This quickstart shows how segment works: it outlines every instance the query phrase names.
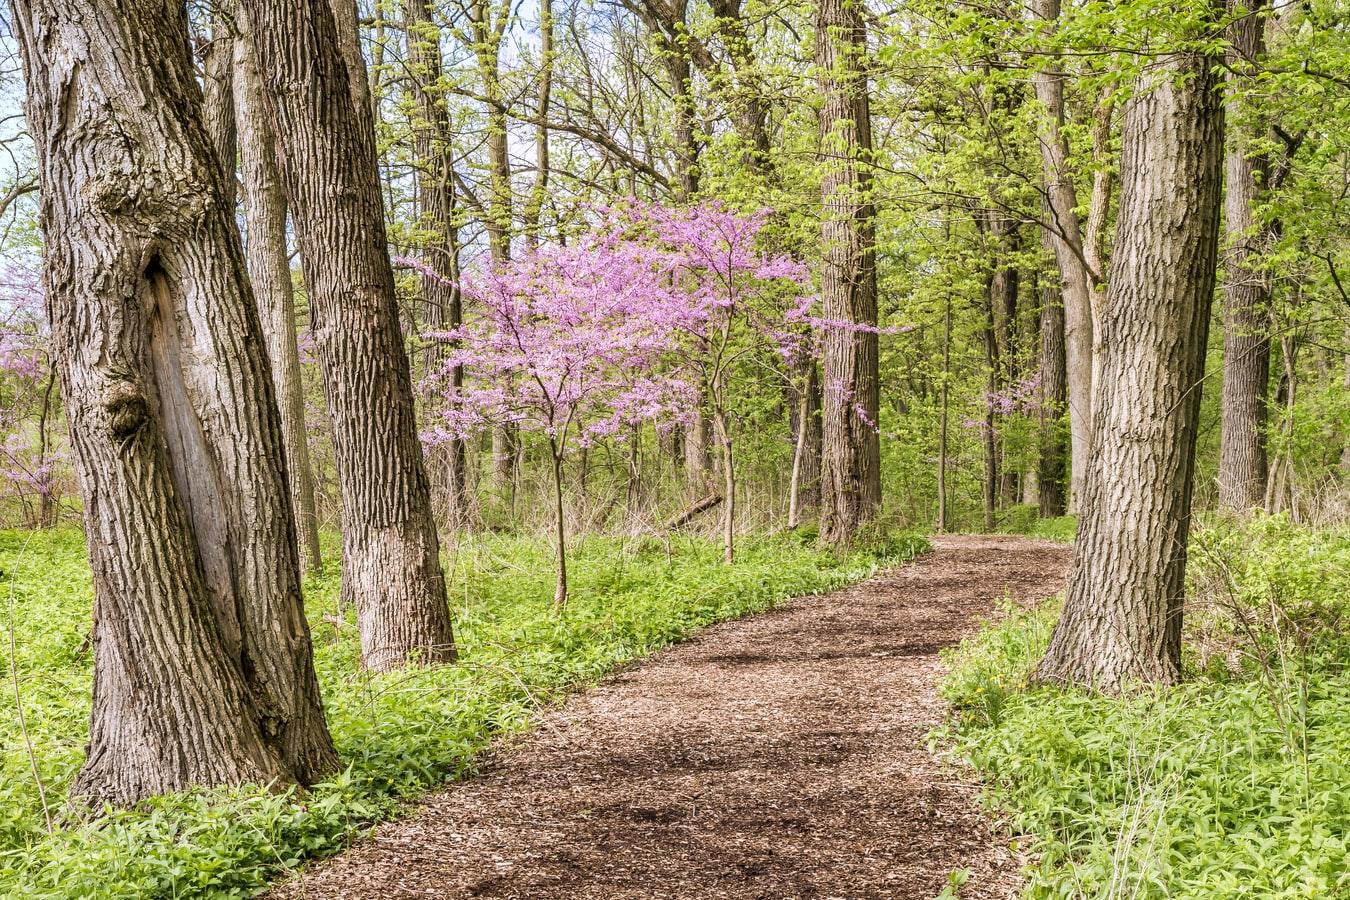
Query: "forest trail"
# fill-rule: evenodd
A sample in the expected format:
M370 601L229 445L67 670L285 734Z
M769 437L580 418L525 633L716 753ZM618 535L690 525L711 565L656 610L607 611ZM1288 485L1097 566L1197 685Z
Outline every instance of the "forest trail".
M828 595L796 599L773 612L723 624L620 673L549 712L531 732L494 753L481 776L433 794L412 817L382 826L354 848L273 890L277 898L818 898L932 898L956 869L971 872L960 895L967 900L1013 896L1018 885L1017 862L976 803L974 788L926 750L926 735L945 715L934 689L942 668L937 652L969 633L1005 592L1026 603L1061 590L1069 548L1011 536L938 537L934 552L906 566Z

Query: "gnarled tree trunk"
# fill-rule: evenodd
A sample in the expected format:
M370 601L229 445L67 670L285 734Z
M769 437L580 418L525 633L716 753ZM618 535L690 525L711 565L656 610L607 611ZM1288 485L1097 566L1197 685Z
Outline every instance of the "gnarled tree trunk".
M1100 374L1094 389L1095 455L1082 502L1075 556L1064 609L1038 671L1040 679L1117 692L1133 680L1173 684L1180 676L1181 625L1196 438L1210 309L1214 285L1223 151L1223 110L1208 56L1182 52L1142 77L1125 111L1122 162L1122 194L1113 273L1103 317Z
M148 796L198 785L311 782L335 771L337 758L324 721L304 614L275 399L222 170L203 124L203 99L189 58L185 7L152 2L117 6L82 0L16 0L13 13L29 90L27 110L41 164L46 297L82 492L95 589L93 706L88 757L71 790L97 803L130 804Z
M871 197L872 140L866 66L866 34L861 0L819 0L816 21L816 62L821 74L824 102L819 120L826 169L822 183L822 236L824 260L820 287L825 319L858 327L831 327L825 332L823 354L822 539L833 544L850 541L859 526L876 515L881 503L880 453L878 432L879 397L876 270L875 265L875 211Z
M311 304L315 339L332 421L334 447L343 504L343 596L356 607L365 666L384 671L415 660L426 663L453 660L454 651L443 570L415 417L410 371L400 329L382 208L371 119L357 114L332 12L327 5L290 0L243 0L283 161Z

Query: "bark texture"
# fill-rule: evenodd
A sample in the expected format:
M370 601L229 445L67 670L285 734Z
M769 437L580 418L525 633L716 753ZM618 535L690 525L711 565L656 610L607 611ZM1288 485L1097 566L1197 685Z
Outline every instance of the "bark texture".
M1064 609L1038 673L1043 680L1084 685L1115 693L1134 681L1173 683L1180 677L1182 606L1193 481L1194 455L1210 309L1214 285L1223 153L1223 109L1209 57L1188 52L1168 58L1141 79L1124 112L1121 203L1113 275L1103 316L1101 365L1094 396L1095 456L1083 499L1075 557Z
M130 804L148 796L198 785L312 782L336 769L337 759L323 717L304 613L275 400L221 166L203 124L203 100L189 56L186 11L181 4L151 2L117 6L83 0L18 0L12 8L29 90L27 111L41 167L46 297L84 505L94 584L94 694L88 757L71 790L97 803Z
M441 277L425 274L419 279L424 309L422 317L428 329L435 331L452 330L462 325L462 301L458 285L458 250L453 219L455 200L453 181L453 160L442 93L443 64L439 37L427 0L406 0L404 7L407 24L407 63L417 110L413 119L413 143L418 211L417 242L427 264ZM433 487L452 529L466 526L469 506L465 442L454 437L437 446L428 457ZM432 342L426 352L427 374L439 374L447 347L441 342ZM463 381L463 369L457 366L450 376L453 386L460 387Z
M1085 255L1083 228L1077 213L1077 194L1069 164L1069 147L1062 129L1065 123L1064 75L1056 65L1049 65L1034 73L1033 84L1037 100L1045 108L1040 145L1049 211L1049 225L1056 260L1062 283L1067 388L1071 435L1071 495L1082 496L1093 450L1092 411L1094 356L1094 297L1093 274ZM1034 0L1033 12L1053 28L1061 13L1061 0Z
M1067 399L1066 351L1063 294L1059 285L1048 283L1041 287L1040 346L1040 413L1039 456L1037 478L1039 508L1041 517L1063 516L1066 512L1065 479L1065 443L1061 422ZM1047 232L1045 243L1051 242Z
M824 101L820 116L821 141L827 165L822 184L823 222L822 303L825 319L860 327L833 327L826 330L823 349L822 539L835 544L850 541L859 526L876 515L881 501L879 437L876 428L879 406L875 213L871 193L872 140L866 64L866 36L861 0L819 0L816 21L816 63L821 72Z
M1225 227L1228 243L1225 265L1226 278L1223 303L1224 345L1220 455L1218 476L1220 505L1240 512L1261 506L1265 496L1267 465L1265 437L1270 363L1269 304L1272 284L1269 275L1255 267L1270 235L1256 220L1255 207L1271 174L1267 155L1252 150L1253 128L1239 124L1241 100L1236 93L1229 99L1230 134L1226 160ZM1259 15L1237 17L1228 30L1232 46L1228 60L1236 72L1241 72L1263 55L1265 18Z
M454 659L454 646L428 484L417 433L409 365L400 329L378 180L373 125L352 101L348 67L341 54L334 15L324 3L244 1L282 157L311 302L313 327L332 424L334 451L343 502L343 596L356 608L365 666L384 671L414 660L429 663Z
M304 395L298 348L293 284L286 235L287 202L278 167L276 141L265 105L262 80L251 43L243 38L235 41L232 52L234 117L237 131L246 234L246 264L261 322L279 408L293 513L305 563L312 572L323 571L313 473L304 413ZM245 22L237 21L237 27L246 28Z

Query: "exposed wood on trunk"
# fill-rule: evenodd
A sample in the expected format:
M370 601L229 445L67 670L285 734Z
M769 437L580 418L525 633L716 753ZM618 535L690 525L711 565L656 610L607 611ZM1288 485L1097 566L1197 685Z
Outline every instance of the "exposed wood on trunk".
M415 419L410 370L400 330L378 178L374 134L367 108L352 102L349 71L340 52L337 25L329 7L296 0L244 0L264 82L266 99L276 129L311 302L314 336L332 421L333 443L343 505L343 596L356 607L365 665L383 671L411 661L434 662L453 659L454 649L437 535Z
M304 612L275 398L223 172L203 124L203 100L189 56L186 10L175 3L104 4L82 0L15 0L14 21L29 90L27 110L41 169L46 299L81 488L94 582L94 692L88 757L71 790L97 803L131 804L148 796L195 786L316 781L336 770L337 760L323 717Z
M866 69L866 33L860 0L820 0L817 8L815 52L823 96L819 127L826 171L822 181L822 226L823 262L821 292L824 317L845 327L828 327L824 338L823 363L822 539L833 544L850 541L860 525L875 516L881 504L879 436L876 429L879 413L877 290L875 260L875 210L871 196L872 135Z
M1184 582L1194 476L1194 458L1216 258L1223 155L1223 111L1210 58L1194 52L1176 54L1143 75L1124 112L1121 203L1111 283L1102 321L1104 340L1094 399L1095 452L1082 503L1074 564L1064 608L1038 672L1042 680L1080 684L1112 693L1135 681L1173 683L1179 679Z

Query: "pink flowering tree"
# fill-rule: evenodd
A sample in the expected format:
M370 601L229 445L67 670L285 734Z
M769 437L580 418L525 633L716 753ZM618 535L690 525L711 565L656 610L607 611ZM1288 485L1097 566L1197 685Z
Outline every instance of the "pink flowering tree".
M21 507L25 508L30 522L46 528L55 522L57 466L61 460L52 437L57 401L54 376L48 351L48 332L43 306L43 296L36 269L16 262L0 267L0 474L14 493Z
M668 209L657 205L631 204L614 213L624 220L632 237L666 253L679 295L678 328L682 366L704 394L720 457L723 495L721 528L725 563L734 562L737 472L735 454L737 422L733 414L735 385L760 383L765 375L778 384L792 377L795 361L814 351L811 333L818 326L809 313L814 302L808 268L788 256L760 250L761 233L772 211L766 209L750 215L738 214L716 201L681 209Z
M650 421L668 427L685 420L694 405L694 392L671 363L685 307L673 285L670 255L601 230L565 248L548 249L463 279L465 304L478 315L459 329L427 335L450 345L439 370L424 386L441 399L422 438L431 445L468 437L506 423L543 435L551 455L557 568L554 607L565 608L568 585L563 487L564 459L571 450L624 434L629 426ZM440 278L429 267L414 261L402 260L429 277ZM460 385L452 375L458 368L465 374Z

